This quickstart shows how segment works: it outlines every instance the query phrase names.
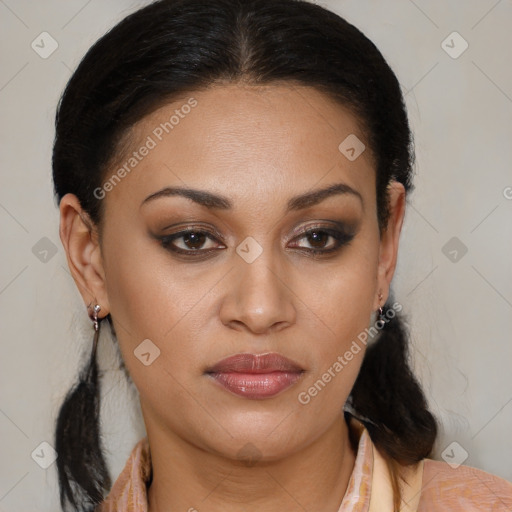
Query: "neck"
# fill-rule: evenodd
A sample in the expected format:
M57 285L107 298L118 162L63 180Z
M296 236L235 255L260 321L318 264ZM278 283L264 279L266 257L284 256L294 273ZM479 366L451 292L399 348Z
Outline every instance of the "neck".
M334 424L312 444L286 458L269 462L258 462L252 465L224 458L199 449L158 429L148 429L152 460L153 479L148 492L149 512L176 512L180 511L239 512L242 506L245 512L265 511L270 512L286 510L292 512L308 510L321 510L327 512L338 512L354 466L355 456L349 441L348 428L341 414Z

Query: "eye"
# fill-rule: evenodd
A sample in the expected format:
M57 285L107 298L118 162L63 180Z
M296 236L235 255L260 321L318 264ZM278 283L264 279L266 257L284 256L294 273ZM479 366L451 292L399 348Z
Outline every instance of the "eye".
M189 229L172 234L161 238L161 243L164 248L180 254L194 254L211 252L211 251L216 249L212 246L204 248L205 243L208 239L211 241L216 241L216 238L212 234L207 231L203 231L196 229ZM178 240L178 244L174 243Z
M160 237L160 242L163 247L168 250L178 254L182 254L193 257L210 253L217 250L227 248L218 241L218 237L206 230L190 228L164 237ZM342 229L338 229L328 228L324 226L313 226L303 232L300 236L295 238L295 240L305 240L310 247L298 245L292 245L291 248L296 248L314 255L318 255L336 252L353 239L354 235Z
M313 254L324 254L338 251L341 247L349 243L353 239L354 235L345 231L327 228L320 226L314 226L303 233L297 240L300 240L306 239L311 248L298 246L295 246Z

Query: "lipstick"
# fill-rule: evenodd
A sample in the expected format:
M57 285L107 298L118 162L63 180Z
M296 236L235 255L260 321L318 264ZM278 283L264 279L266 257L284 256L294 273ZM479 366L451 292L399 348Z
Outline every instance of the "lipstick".
M274 397L290 387L300 379L304 370L292 361L277 353L254 354L246 353L241 353L222 360L206 370L206 374L212 377L214 381L230 392L248 399L264 399Z

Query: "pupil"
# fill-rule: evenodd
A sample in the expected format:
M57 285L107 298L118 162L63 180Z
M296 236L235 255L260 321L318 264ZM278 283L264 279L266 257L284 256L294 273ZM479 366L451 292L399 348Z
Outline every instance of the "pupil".
M186 235L185 234L184 240L187 245L192 245L191 249L197 249L201 247L203 245L204 241L204 234L193 232L191 232Z
M324 245L325 243L325 237L329 235L326 233L314 231L309 234L310 238L313 238L314 242L310 245L312 245L316 247L315 242L319 242L320 240L320 247ZM323 238L323 243L322 241Z

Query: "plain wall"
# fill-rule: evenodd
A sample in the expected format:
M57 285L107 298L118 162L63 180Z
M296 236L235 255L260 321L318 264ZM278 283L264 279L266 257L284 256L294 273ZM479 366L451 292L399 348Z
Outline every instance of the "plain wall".
M335 0L321 3L338 12L375 42L398 76L404 92L415 139L417 156L415 190L409 200L394 286L395 298L402 303L411 328L413 362L442 428L435 457L455 440L456 455L467 452L465 463L512 480L512 348L510 326L512 307L512 169L512 1ZM58 511L58 492L55 463L43 470L30 455L43 441L53 445L54 422L61 400L76 377L83 356L89 353L93 329L69 271L58 233L58 209L52 196L51 153L55 107L63 88L85 51L111 26L145 2L113 0L106 2L78 0L8 1L0 2L1 52L0 83L1 168L0 209L2 260L0 267L0 322L2 349L0 380L0 512ZM100 357L104 371L102 421L112 478L119 474L135 442L145 434L135 391L116 367L116 354L106 329L100 341ZM30 45L45 30L59 43L56 52L43 60ZM456 30L470 46L456 59L443 50L442 42ZM461 49L462 39L447 38L452 53Z

